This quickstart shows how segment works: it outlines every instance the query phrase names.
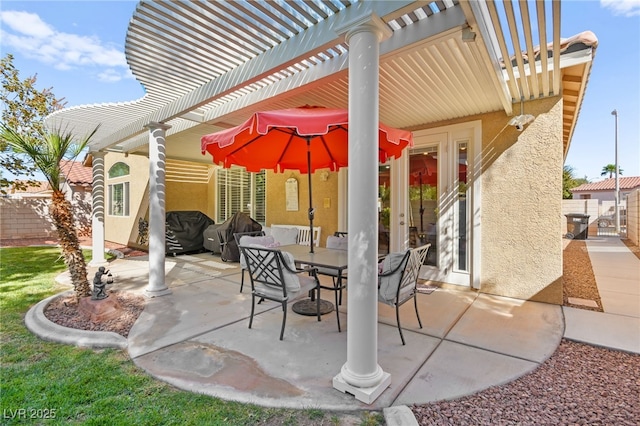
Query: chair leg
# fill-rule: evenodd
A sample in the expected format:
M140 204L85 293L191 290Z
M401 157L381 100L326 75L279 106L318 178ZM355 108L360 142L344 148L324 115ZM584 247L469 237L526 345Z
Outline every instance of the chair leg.
M287 312L287 304L285 300L283 303L282 301L283 315L282 325L281 327L280 340L283 340L283 337L285 328Z
M335 307L337 319L338 331L341 332L340 320L338 306L338 291L337 288L334 292L335 303L336 303Z
M240 293L242 293L243 289L245 274L245 270L243 269L242 268L241 283Z
M343 278L341 274L337 279L337 285L339 288L339 305L342 305L343 284L342 282ZM336 284L335 280L334 282L334 286Z
M413 297L414 299L414 303L417 319L418 319L419 327L420 328L422 329L422 325L421 320L419 314L417 302L417 298L415 293Z
M400 323L399 307L400 306L396 304L396 316L398 328L400 334L401 340L403 345L405 345L405 340L403 335L402 330Z
M250 318L249 327L247 328L251 329L252 325L253 318L254 314L255 306L255 295L252 294L252 302Z

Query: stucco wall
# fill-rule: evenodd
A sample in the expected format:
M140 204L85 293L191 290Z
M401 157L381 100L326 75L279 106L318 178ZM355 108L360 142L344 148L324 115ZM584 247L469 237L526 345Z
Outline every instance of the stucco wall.
M560 231L563 227L562 206L562 100L558 97L526 103L525 112L536 116L536 120L520 132L507 125L509 118L502 113L496 113L483 117L482 229L482 265L481 292L558 304L562 304L562 244Z
M110 153L105 156L105 193L107 198L105 200L105 239L112 242L127 245L134 234L137 235L138 214L142 211L146 212L146 208L140 207L148 204L148 194L149 162L147 156L135 155L130 155L126 157L124 154L114 153ZM110 216L108 213L108 184L129 181L130 201L130 212L129 216ZM126 164L130 167L130 175L112 179L108 177L109 169L117 162L122 162Z
M209 184L199 183L171 182L169 180L166 184L166 211L185 211L190 210L199 211L214 219L213 203L210 201L210 197L213 197L213 190Z
M276 173L269 171L267 175L266 204L266 222L268 227L274 224L308 225L309 192L308 175L289 171L282 173ZM326 237L338 230L338 215L337 210L338 204L338 173L329 172L327 181L321 180L321 171L316 171L312 176L312 188L313 204L315 208L314 226L321 226L321 246L326 246ZM298 179L298 211L286 211L285 182L290 176Z
M537 118L520 133L507 123L511 119L502 112L488 113L435 123L423 128L434 128L478 120L482 121L482 150L480 154L482 163L482 202L480 215L481 235L481 261L480 292L556 304L562 304L562 230L566 225L566 219L562 214L562 171L563 167L562 140L562 101L559 96L542 100L525 102L524 113L533 115ZM519 113L520 105L514 105L515 114Z

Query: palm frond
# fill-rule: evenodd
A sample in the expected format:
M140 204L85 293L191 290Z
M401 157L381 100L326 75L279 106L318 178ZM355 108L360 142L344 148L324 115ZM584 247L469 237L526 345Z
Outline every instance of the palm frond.
M40 134L40 138L36 139L22 135L14 129L2 123L0 127L0 138L8 144L14 152L25 155L31 159L37 169L41 171L51 186L52 190L59 191L62 183L61 160L74 160L86 147L99 128L99 124L92 132L77 141L72 132L66 129L58 128L51 131L45 131Z

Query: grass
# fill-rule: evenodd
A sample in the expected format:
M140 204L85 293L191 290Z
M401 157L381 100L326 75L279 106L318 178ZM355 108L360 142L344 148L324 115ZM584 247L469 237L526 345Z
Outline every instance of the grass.
M62 290L55 282L55 277L66 269L57 247L0 248L0 408L2 412L0 424L39 424L182 425L341 425L340 414L314 409L303 410L275 409L225 401L211 397L178 390L163 382L155 380L133 364L125 350L92 350L43 341L29 332L24 325L23 318L28 309L41 300ZM358 421L363 425L383 424L384 420L379 413L362 412ZM91 255L87 251L87 263Z

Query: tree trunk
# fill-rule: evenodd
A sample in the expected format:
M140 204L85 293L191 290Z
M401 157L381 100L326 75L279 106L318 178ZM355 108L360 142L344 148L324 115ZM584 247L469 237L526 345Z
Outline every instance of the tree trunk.
M75 225L71 203L65 198L64 193L55 190L52 197L52 203L50 209L50 213L57 230L59 243L61 247L63 257L70 273L73 287L77 298L90 296L91 291L87 277L87 268L85 259L81 249Z

